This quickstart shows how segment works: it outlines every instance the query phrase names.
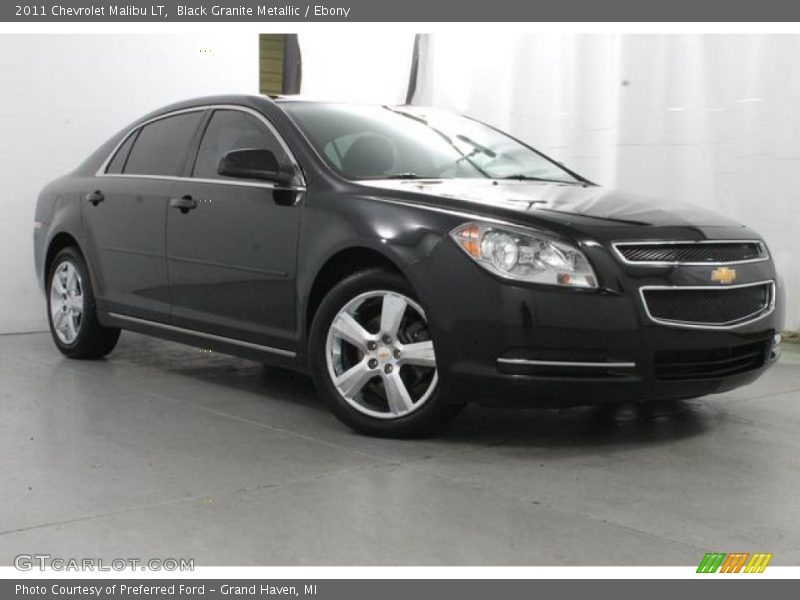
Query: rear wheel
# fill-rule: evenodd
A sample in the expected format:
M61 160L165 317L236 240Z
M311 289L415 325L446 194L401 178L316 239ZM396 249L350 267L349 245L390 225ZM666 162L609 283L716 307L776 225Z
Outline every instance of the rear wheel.
M313 322L310 339L311 365L317 387L336 416L350 427L364 433L389 437L413 437L428 434L457 414L462 406L447 403L440 393L435 350L424 309L417 301L408 283L398 275L383 271L372 270L356 274L337 284L324 299Z
M121 331L116 328L108 328L99 324L96 317L96 306L88 270L82 256L76 248L70 247L60 251L52 262L48 276L47 287L48 293L47 297L48 319L53 340L60 351L68 357L79 359L100 358L112 351L116 344Z

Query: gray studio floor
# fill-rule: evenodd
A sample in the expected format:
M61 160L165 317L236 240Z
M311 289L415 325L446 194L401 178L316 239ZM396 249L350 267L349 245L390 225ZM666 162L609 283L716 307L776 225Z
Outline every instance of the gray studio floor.
M800 355L790 355L757 384L725 395L679 404L647 416L631 410L581 409L557 412L467 410L439 439L403 442L364 438L347 431L318 404L309 379L249 362L126 333L108 361L79 362L62 359L46 334L0 335L0 564L10 564L19 553L47 553L62 557L194 558L197 565L332 564L463 564L516 565L697 564L706 550L774 552L773 564L798 564L800 552Z

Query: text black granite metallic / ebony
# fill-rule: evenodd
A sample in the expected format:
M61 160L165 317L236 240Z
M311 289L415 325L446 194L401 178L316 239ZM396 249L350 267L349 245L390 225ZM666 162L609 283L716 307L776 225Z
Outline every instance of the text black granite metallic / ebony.
M152 113L114 136L72 173L48 185L39 196L34 233L37 274L46 292L51 330L58 349L72 358L97 358L111 351L124 328L312 373L322 397L341 420L357 430L375 435L412 436L430 432L471 401L535 407L688 398L731 389L755 380L777 357L782 313L781 286L765 243L752 229L701 208L630 196L601 188L508 135L470 119L435 109L332 104L285 98L222 96L181 102Z

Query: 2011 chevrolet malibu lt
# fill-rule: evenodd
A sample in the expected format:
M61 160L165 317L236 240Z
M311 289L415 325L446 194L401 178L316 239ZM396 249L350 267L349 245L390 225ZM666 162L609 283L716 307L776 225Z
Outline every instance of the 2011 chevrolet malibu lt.
M694 398L753 382L777 358L781 320L780 286L767 246L759 235L743 225L703 209L608 192L515 138L479 122L443 111L412 106L364 106L249 96L223 96L187 101L158 110L119 132L70 174L46 186L38 199L34 229L36 269L47 296L47 312L54 342L70 358L99 358L112 351L123 328L311 373L321 396L336 416L352 428L372 435L413 436L431 432L471 401L537 407Z

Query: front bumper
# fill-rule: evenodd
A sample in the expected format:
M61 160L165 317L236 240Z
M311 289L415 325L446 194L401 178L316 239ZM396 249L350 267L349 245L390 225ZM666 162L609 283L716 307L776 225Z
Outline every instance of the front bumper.
M755 381L777 358L782 309L779 293L773 310L748 324L724 329L682 328L654 322L645 311L638 289L648 285L696 285L710 270L706 267L658 269L622 266L605 247L593 248L591 257L604 289L591 291L517 284L499 279L472 262L452 244L444 243L419 267L423 275L447 271L447 279L427 278L424 298L432 327L443 391L454 401L543 407L691 398L730 390ZM771 261L741 267L742 281L776 280Z
M447 394L456 401L475 401L488 404L505 405L509 404L542 407L572 406L624 402L643 402L676 399L687 399L731 390L753 382L778 359L779 351L773 338L766 338L754 343L747 340L728 340L697 337L696 342L709 345L708 350L713 353L721 349L738 348L754 349L747 357L747 364L727 374L717 376L691 375L666 377L659 373L652 360L657 351L650 351L644 347L637 352L629 353L635 361L607 365L601 362L575 361L563 361L503 362L502 358L494 363L460 362L442 379L447 382ZM679 346L687 345L688 339L677 340ZM625 367L613 366L624 363Z

